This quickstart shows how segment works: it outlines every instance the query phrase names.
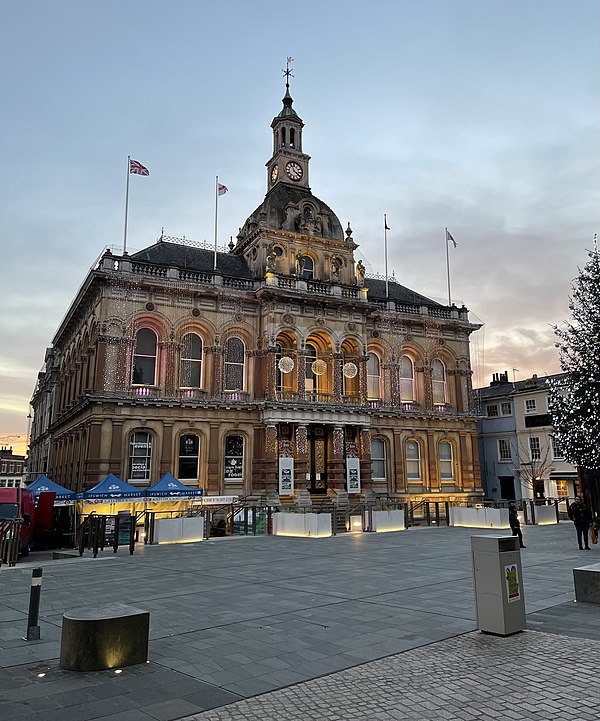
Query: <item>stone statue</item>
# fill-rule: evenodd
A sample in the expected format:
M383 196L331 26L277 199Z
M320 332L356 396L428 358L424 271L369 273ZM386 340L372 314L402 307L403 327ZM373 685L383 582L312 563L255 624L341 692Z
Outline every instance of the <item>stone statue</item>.
M365 277L366 269L361 260L359 260L356 266L356 280L359 287L363 287L365 282Z
M296 255L295 266L295 273L297 277L301 277L303 273L304 269L305 261L305 257L301 251L297 251Z
M342 264L341 260L335 256L331 261L331 276L333 280L339 280L340 274L340 268Z
M266 273L276 273L276 254L274 250L275 249L271 249L269 253L267 254L266 259Z

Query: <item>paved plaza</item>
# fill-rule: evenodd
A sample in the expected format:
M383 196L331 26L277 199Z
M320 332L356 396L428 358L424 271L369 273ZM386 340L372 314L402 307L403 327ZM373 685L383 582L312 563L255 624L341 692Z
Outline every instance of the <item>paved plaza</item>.
M34 557L15 568L0 570L0 719L44 721L168 721L188 716L200 719L488 719L598 719L597 642L600 638L600 606L573 603L572 568L598 561L598 546L589 552L579 552L571 522L553 526L525 528L524 579L529 632L504 639L476 633L469 536L488 532L480 529L418 528L391 534L348 534L322 540L269 537L228 538L187 545L139 547L131 558L123 548L117 556L106 550L101 557L53 561ZM111 601L130 603L151 612L150 663L122 670L80 674L58 669L61 618L64 610ZM40 642L23 642L32 566L44 566Z

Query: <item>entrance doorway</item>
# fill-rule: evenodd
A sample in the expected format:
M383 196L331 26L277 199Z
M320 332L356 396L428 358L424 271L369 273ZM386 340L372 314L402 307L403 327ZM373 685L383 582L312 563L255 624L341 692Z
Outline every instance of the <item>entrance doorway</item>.
M515 480L513 476L503 476L499 477L500 484L501 498L505 500L515 500Z
M327 491L327 436L325 427L312 425L308 427L308 471L310 482L310 492L316 494L325 494Z

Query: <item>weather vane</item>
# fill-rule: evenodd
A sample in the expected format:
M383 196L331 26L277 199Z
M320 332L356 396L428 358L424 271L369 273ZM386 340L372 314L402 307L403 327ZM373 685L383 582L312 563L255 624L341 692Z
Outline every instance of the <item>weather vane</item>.
M294 62L294 58L290 56L287 56L286 63L286 69L282 70L283 74L286 78L286 88L290 89L289 88L289 78L294 76L290 67L290 63Z

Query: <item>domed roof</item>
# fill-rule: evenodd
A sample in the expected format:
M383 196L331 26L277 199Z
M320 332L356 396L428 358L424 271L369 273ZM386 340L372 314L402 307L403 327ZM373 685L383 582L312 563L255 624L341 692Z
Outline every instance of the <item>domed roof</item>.
M267 193L262 203L246 220L238 236L238 240L243 240L259 226L281 230L285 230L340 241L345 241L343 229L339 220L331 208L321 200L312 194L309 188L293 185L283 182L279 182Z

